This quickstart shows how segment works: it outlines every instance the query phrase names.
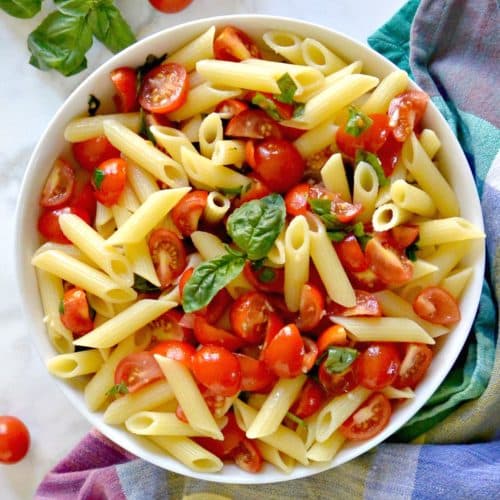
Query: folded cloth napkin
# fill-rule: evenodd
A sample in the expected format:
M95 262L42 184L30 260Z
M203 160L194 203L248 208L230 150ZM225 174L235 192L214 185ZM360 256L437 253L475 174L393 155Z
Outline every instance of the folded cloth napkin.
M431 97L451 125L465 150L481 197L487 235L488 265L478 314L464 350L451 373L426 405L394 438L401 442L383 444L370 453L333 470L294 482L249 487L210 483L168 473L125 452L96 431L89 433L70 454L47 475L36 492L37 499L122 499L190 498L207 499L211 493L234 499L330 498L439 499L494 498L498 496L500 477L500 350L495 354L497 331L497 304L492 292L498 297L500 292L500 156L494 161L500 142L498 105L499 59L498 8L496 0L410 0L391 20L368 40L372 46L408 72ZM421 444L402 444L415 438Z

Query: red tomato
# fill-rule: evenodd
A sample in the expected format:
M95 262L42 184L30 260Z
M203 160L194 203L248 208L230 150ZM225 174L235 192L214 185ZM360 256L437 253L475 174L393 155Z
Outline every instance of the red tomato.
M144 77L139 93L139 103L146 110L154 113L163 114L174 111L183 105L187 97L189 86L189 77L185 68L181 64L175 63L164 63L150 70Z
M221 430L224 438L222 441L211 438L201 437L197 437L193 438L196 442L215 455L222 459L228 458L233 451L237 448L242 440L245 439L245 432L238 427L233 411L231 411L227 413L228 421L226 425Z
M40 200L40 206L47 208L57 208L63 206L71 197L73 193L75 185L75 174L73 169L65 160L58 158L55 162L49 175L45 183Z
M355 378L359 384L369 389L376 390L380 390L392 384L397 377L400 364L400 357L399 352L395 345L390 343L373 343L357 357L353 367Z
M358 385L353 374L352 365L344 371L340 373L331 372L331 374L326 367L325 362L322 362L319 367L318 376L320 382L325 389L330 395L335 396L350 392L353 389Z
M103 162L94 171L92 178L92 184L95 190L94 194L97 200L104 205L110 207L117 203L125 187L127 178L126 174L127 170L127 163L121 158L113 158Z
M384 429L390 418L392 411L391 405L388 399L382 393L376 393L371 396L357 411L344 422L340 428L341 433L349 440L363 440L372 438Z
M353 288L370 292L374 292L382 290L387 288L386 284L380 280L378 276L370 269L359 272L349 272L348 275Z
M328 305L327 310L327 314L335 316L343 316L347 317L352 316L369 316L378 317L382 316L382 309L376 297L370 293L362 290L355 290L356 298L356 305L352 307L348 308L345 307L332 301Z
M213 393L227 397L233 396L239 391L241 384L241 370L239 362L233 353L223 347L214 345L205 345L198 350L192 358L192 370L195 377L201 384L209 389Z
M90 218L87 212L77 207L66 207L44 211L39 217L37 226L40 233L47 240L58 243L69 244L70 242L64 235L59 224L58 219L61 214L70 213L78 216L88 224L90 224Z
M206 307L205 318L210 324L214 324L221 318L232 301L231 297L227 290L224 288L218 292L211 301Z
M225 26L216 37L214 41L214 51L216 59L231 61L239 61L251 58L260 58L260 52L258 48L251 38L244 31L232 26Z
M180 11L187 7L193 0L149 0L150 4L156 9L164 13L175 13Z
M419 227L412 225L401 225L395 227L391 229L390 233L395 247L402 250L406 248L412 244L416 241L419 235Z
M263 92L250 91L245 94L245 99L257 106L274 118L284 120L288 120L293 117L294 109L293 104L284 103L276 99L271 93ZM277 113L277 117L272 116Z
M365 248L365 254L371 269L384 283L394 285L401 285L410 280L413 274L413 265L403 253L397 251L388 245L383 243L376 237L370 239Z
M301 180L304 173L305 166L304 161L292 143L282 139L269 138L258 143L255 148L255 165L254 170L257 174L272 191L279 192L285 192L294 186Z
M115 87L117 93L114 98L118 113L126 113L134 111L138 108L136 92L137 92L137 75L135 69L128 67L121 67L111 71L110 76L111 80Z
M16 417L3 415L4 416L0 416L0 463L9 464L13 464L22 460L27 453L30 446L30 435L28 429L22 421Z
M311 284L305 284L302 289L300 300L299 315L296 325L300 330L309 331L313 330L319 323L324 313L324 308L325 304L324 297L318 288Z
M272 373L264 362L243 354L235 353L235 355L239 361L242 375L241 384L241 391L262 392L268 392L277 380L276 376Z
M285 197L285 201L286 209L287 213L294 216L303 215L307 213L309 209L309 205L308 201L310 194L310 185L307 183L301 183L291 188L287 193Z
M133 353L128 355L119 362L115 370L114 377L115 384L122 384L126 385L128 392L132 393L151 383L164 378L163 372L150 352L144 351L143 352Z
M345 270L354 272L365 271L368 267L368 263L361 247L356 237L352 233L339 242L334 244L335 250Z
M276 138L281 138L281 132L278 124L263 111L254 109L250 109L243 111L232 118L226 126L225 135L253 139Z
M62 311L60 316L62 323L73 333L74 339L90 331L94 328L94 324L90 315L90 311L86 293L85 291L76 287L74 287L67 290L64 294L62 302Z
M287 140L292 142L294 141L304 134L306 131L302 129L298 129L293 127L284 126L283 124L279 123L278 125L282 133L282 137Z
M457 301L448 291L441 287L437 286L432 286L426 288L420 292L413 302L413 309L417 315L423 319L432 323L447 326L453 325L460 320L461 316L459 307Z
M239 444L237 448L231 454L236 465L246 472L256 473L261 470L263 462L262 456L256 446L254 441L245 437Z
M182 274L179 279L178 283L179 293L182 302L182 300L184 287L194 273L194 268L192 267L187 267L182 273Z
M318 355L318 349L317 345L315 341L308 337L302 337L304 345L304 354L302 364L302 372L305 373L309 372L313 367L317 359Z
M318 411L326 400L327 394L321 385L312 378L308 378L298 397L290 409L290 412L302 419L312 416Z
M187 368L191 368L192 358L196 352L195 348L190 344L186 342L175 340L169 340L158 343L148 351L152 354L157 354L183 363Z
M408 387L415 388L423 378L432 360L433 356L432 350L426 344L419 344L411 343L406 345L406 352L400 366L398 375L393 385L398 388L403 388Z
M218 328L209 324L205 318L197 314L196 313L194 323L194 334L197 340L200 344L204 344L220 346L224 347L230 351L234 351L240 348L244 343L242 339L232 334L221 328Z
M172 220L181 233L185 236L190 236L193 232L197 230L199 220L206 206L208 194L207 191L199 190L195 190L186 194L177 204L172 210Z
M260 359L263 359L263 353L267 347L274 338L285 325L280 314L278 314L275 312L269 312L264 341L262 345L262 349ZM270 300L274 297L270 296L267 298ZM283 304L286 309L286 306L283 299ZM275 307L275 304L272 305Z
M345 329L343 326L336 324L332 325L322 332L317 341L318 351L321 355L330 345L345 346L347 343L347 334Z
M391 133L387 138L386 142L383 145L377 152L377 155L380 161L386 177L390 177L392 174L396 166L399 159L403 144L395 139Z
M263 360L268 366L278 377L293 378L302 373L302 364L305 352L304 343L296 324L288 324L280 330L263 350Z
M72 198L70 202L70 206L78 209L82 210L88 214L91 225L94 222L97 208L96 201L94 194L94 190L90 181L88 181L82 185L77 185Z
M248 176L251 180L249 188L245 190L245 192L240 195L239 200L239 205L252 200L259 199L271 194L271 190L257 177L253 173ZM253 142L249 140L247 144Z
M193 342L194 340L193 335L190 329L180 326L179 323L183 315L178 309L171 309L149 323L152 330L153 339L160 342L173 340L171 341Z
M225 118L229 119L248 109L249 107L247 103L241 100L237 99L228 99L219 103L215 108L215 112L222 114L224 119Z
M116 158L120 156L120 151L114 147L104 135L103 135L83 141L72 143L72 150L74 157L81 167L90 172L93 172L95 168L105 161L112 158Z
M182 242L177 235L173 232L163 228L158 228L153 231L149 239L149 248L153 263L159 280L160 280L161 288L165 288L173 282L182 272L186 266L186 253Z
M254 288L262 292L271 293L283 293L284 285L284 272L283 268L274 268L265 266L261 266L256 269L250 261L246 263L244 270L244 274L247 279Z
M338 219L341 223L348 223L353 221L356 216L362 212L363 208L361 204L357 203L352 204L342 199L338 193L332 193L321 185L316 184L310 187L309 196L313 199L327 199L331 200L331 211Z
M269 313L272 309L265 296L258 292L247 292L238 298L231 306L230 315L231 326L236 335L250 344L260 344L264 339Z
M429 96L424 92L417 90L409 90L393 98L389 106L388 114L389 118L389 124L392 129L393 134L397 141L403 142L409 137L414 129L420 122L426 110L429 99Z

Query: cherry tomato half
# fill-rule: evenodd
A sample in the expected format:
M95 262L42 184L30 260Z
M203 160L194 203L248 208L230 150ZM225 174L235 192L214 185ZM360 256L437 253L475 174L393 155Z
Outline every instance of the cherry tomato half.
M285 197L285 204L287 213L293 216L304 215L308 212L309 206L308 202L310 194L310 185L307 183L302 183L291 188L287 193Z
M60 227L58 219L61 214L70 213L78 216L88 224L90 224L90 218L87 212L77 207L65 207L52 210L43 211L38 220L37 228L41 235L47 240L58 243L69 244L70 242L63 233Z
M240 348L245 342L239 337L221 328L210 325L206 319L203 316L196 314L194 322L194 334L199 344L223 346L230 351L234 351Z
M152 354L157 354L183 363L187 368L191 368L192 362L192 358L196 352L195 348L190 344L186 342L174 340L169 340L158 343L148 351Z
M208 194L207 191L199 190L195 190L186 194L176 205L172 210L172 220L181 233L185 236L190 236L198 227L199 220L202 215L207 203Z
M180 11L187 7L193 0L149 0L150 4L156 9L161 12L166 13L175 13Z
M409 343L406 348L405 354L400 366L398 375L393 385L398 388L407 388L405 387L415 388L423 378L432 360L433 356L432 350L426 344L421 344Z
M182 272L186 266L186 253L182 242L177 235L173 232L163 228L158 228L153 231L149 239L149 248L153 263L159 280L160 280L161 288L165 288L173 282Z
M277 377L272 373L264 362L253 358L244 354L238 353L234 353L240 363L241 373L242 373L241 386L241 391L262 392L268 392L277 380Z
M226 126L225 134L229 136L253 139L276 138L281 138L282 135L278 123L271 118L262 110L249 109L244 111L243 111L232 118Z
M417 315L423 319L432 323L447 326L453 325L460 320L461 316L459 307L455 298L444 288L436 286L426 288L419 293L413 302L413 309Z
M103 135L79 142L72 143L72 150L74 157L81 167L90 172L92 172L103 162L112 158L120 157L120 151L114 147L104 135Z
M219 103L215 108L215 112L221 114L223 118L228 119L232 118L242 112L248 109L249 107L247 103L241 100L237 99L228 99Z
M94 190L90 181L88 181L82 184L78 182L74 191L73 196L69 204L72 207L82 210L88 214L91 224L93 225L95 218L97 207L97 203L96 199L94 195Z
M327 394L322 386L312 378L308 378L298 397L291 407L290 412L302 419L312 416L318 411L326 400Z
M426 110L429 98L427 93L417 90L409 90L393 98L390 103L388 112L389 118L389 124L392 129L394 137L400 142L404 142L411 134L414 129L420 122Z
M353 374L352 365L341 373L330 372L326 367L325 360L319 365L318 377L321 384L330 395L335 396L347 393L353 389L358 385Z
M171 309L149 323L153 339L159 342L163 341L172 340L187 342L194 342L194 337L190 329L179 325L179 322L183 315L178 309Z
M60 316L62 323L73 333L74 339L90 331L94 328L94 324L90 314L90 310L87 298L86 292L78 287L73 287L65 291L62 302L62 311Z
M327 305L327 314L335 316L343 316L347 317L352 316L367 316L378 317L382 316L382 309L376 296L368 292L361 290L355 290L356 300L356 305L352 307L347 308L332 301Z
M251 58L260 58L260 52L257 46L247 34L238 28L231 26L225 26L216 37L214 41L214 51L216 59L231 61L240 61Z
M163 372L150 352L144 351L143 352L133 353L128 355L119 362L115 370L114 377L115 384L122 384L126 385L128 392L132 393L151 383L164 378Z
M353 368L355 377L358 383L364 387L374 390L380 390L392 384L398 375L399 367L401 362L399 352L395 345L390 343L373 343L357 357Z
M365 270L369 267L363 251L356 237L352 234L350 234L341 241L334 244L335 250L345 270L356 272Z
M283 327L263 350L263 360L268 366L278 377L293 378L302 373L302 365L305 351L304 342L296 325L290 324Z
M16 417L3 415L4 416L0 416L0 463L9 464L13 464L19 462L27 454L30 444L30 435L28 429L22 421Z
M264 295L258 292L247 292L238 298L231 306L230 315L231 326L236 335L250 344L259 344L264 340L269 314L272 309L269 303Z
M254 288L262 292L271 293L283 293L284 285L284 272L283 268L276 268L264 266L256 267L250 261L246 263L244 270L244 274L247 279Z
M112 82L115 87L117 93L114 97L115 104L118 112L123 113L131 112L137 110L138 106L136 92L137 94L137 74L135 69L130 67L121 67L111 71L110 76Z
M311 331L318 325L324 313L325 300L320 290L313 285L307 283L303 286L300 298L299 312L299 316L296 323L299 329L305 331Z
M338 324L334 324L324 330L318 338L317 343L319 354L323 353L330 345L344 346L348 343L347 337L347 333L344 327Z
M45 183L40 200L40 205L45 208L57 208L63 206L71 197L73 193L75 184L75 173L73 169L65 160L58 158L55 162L49 175Z
M234 450L231 455L236 465L246 472L256 473L260 471L262 467L263 461L262 457L254 441L245 437Z
M105 206L110 207L117 203L125 187L126 181L127 163L121 158L112 158L103 162L94 171L92 178L92 184L95 190L94 194L97 200Z

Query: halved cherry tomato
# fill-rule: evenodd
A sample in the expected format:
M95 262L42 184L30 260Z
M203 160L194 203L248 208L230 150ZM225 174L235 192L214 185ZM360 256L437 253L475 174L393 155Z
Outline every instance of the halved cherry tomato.
M244 354L235 353L235 355L239 361L242 375L241 382L241 391L262 392L268 392L276 381L277 377L272 373L264 362L253 358Z
M376 297L372 294L363 290L355 290L356 300L356 305L352 307L347 308L332 301L327 305L327 314L335 316L343 316L347 317L352 316L367 316L378 317L382 316L382 309Z
M255 154L255 141L251 139L250 139L246 141L245 148L245 162L253 169L254 169L256 165Z
M389 124L392 129L393 134L397 141L403 142L409 137L414 129L420 122L426 110L429 98L427 93L417 90L409 90L393 98L390 103L388 112L389 120Z
M251 174L248 176L251 180L250 186L240 195L238 204L240 205L246 202L262 198L272 193L271 191L255 174ZM252 141L248 141L247 144L252 143Z
M90 218L87 212L77 207L66 207L45 211L39 216L37 227L41 235L47 240L58 243L69 244L70 242L64 235L60 227L58 219L61 214L70 213L78 216L88 224L90 224Z
M115 370L114 377L115 384L125 384L129 392L133 393L145 386L160 379L164 378L163 372L153 356L150 352L145 351L134 353L128 355L119 362Z
M230 351L234 351L240 348L245 342L239 337L221 328L210 325L206 319L196 313L194 323L194 334L198 342L205 345L211 345L222 346Z
M172 220L181 233L185 236L190 236L193 232L197 230L199 220L206 206L208 194L207 191L199 190L195 190L186 194L176 205L172 210Z
M358 385L353 374L352 365L341 373L330 372L326 367L324 360L319 366L318 377L321 384L330 395L335 396L350 392L353 389Z
M246 472L256 473L260 471L262 467L263 461L262 457L254 441L245 437L239 444L237 448L231 454L236 465Z
M76 142L72 144L72 151L75 158L81 167L90 172L92 172L103 162L112 158L116 158L120 156L120 151L113 146L109 141L106 136L102 135L80 142Z
M282 193L287 191L295 185L301 180L304 173L305 166L304 161L293 144L283 139L268 138L255 145L255 165L254 170L257 174L271 190Z
M237 99L227 99L218 104L215 109L215 112L222 114L224 118L229 119L248 109L249 107L247 103L241 100Z
M113 158L103 162L94 171L92 178L92 184L95 190L94 194L97 200L104 205L110 207L117 203L125 187L126 181L127 163L121 158Z
M267 347L274 338L285 325L282 318L281 311L280 314L273 311L269 312L265 335L260 357L260 359L263 359L263 353ZM273 303L273 307L276 307L276 303L272 299L279 296L268 296L268 300ZM283 304L286 310L286 306L283 299Z
M423 344L410 343L406 347L406 351L400 366L398 375L393 385L398 388L404 388L406 387L415 388L423 378L432 360L433 356L432 350L427 345Z
M227 125L225 132L228 136L240 137L252 139L277 138L281 138L281 132L278 124L263 111L254 109L250 109L243 111L232 118Z
M390 177L392 174L396 166L399 159L403 144L403 143L398 141L394 138L393 134L390 134L385 142L380 149L376 153L380 161L386 177Z
M115 87L117 93L114 98L115 104L119 113L126 113L134 111L138 109L137 96L137 74L135 69L130 67L121 67L111 71L110 76L111 80Z
M437 286L432 286L426 288L419 293L413 302L413 309L417 315L423 319L432 323L447 326L453 325L460 320L461 316L459 307L455 298L444 288Z
M391 405L388 399L382 393L376 393L371 396L359 409L344 422L340 428L340 432L349 440L363 440L372 438L384 429L389 421L392 411Z
M407 225L400 225L395 227L391 229L391 236L394 242L394 246L399 249L403 250L412 244L416 241L419 235L419 226L411 225Z
M379 279L379 278L371 269L367 269L367 270L359 272L349 272L348 275L353 288L370 292L374 292L382 290L387 288L387 285Z
M252 291L244 294L237 299L231 306L230 315L231 326L236 335L250 344L260 344L264 339L269 313L272 309L265 296L261 293Z
M87 213L90 219L91 225L94 222L97 208L96 199L94 195L94 190L90 181L88 181L83 184L77 184L73 194L73 196L69 204L72 207L82 210Z
M170 62L172 63L164 63L153 68L145 75L139 93L139 102L144 109L151 112L159 114L163 114L174 111L183 105L187 97L189 86L189 77L185 68L181 64Z
M191 277L194 272L194 268L192 267L187 267L182 273L182 274L179 279L178 283L179 293L181 301L182 301L183 293L184 288L187 282Z
M149 0L150 4L156 9L161 12L166 13L175 13L180 11L187 7L193 0Z
M293 117L294 109L293 104L284 103L275 98L272 93L262 92L250 91L245 94L245 99L257 106L267 113L268 115L277 120L288 120Z
M159 280L160 280L161 288L165 288L173 282L182 272L186 265L186 253L182 242L177 235L173 232L163 228L158 228L153 231L149 239L149 248L153 263Z
M90 309L85 291L78 287L74 287L67 290L64 294L62 302L62 311L60 318L62 322L73 334L74 338L77 338L92 330L94 328L94 324L90 314Z
M216 37L214 41L214 51L216 59L231 61L240 61L251 58L260 58L260 52L257 46L247 34L238 28L231 26L225 26L222 30Z
M296 325L290 324L283 327L263 350L263 360L268 366L278 377L293 378L302 373L302 365L305 351L304 342Z
M75 184L75 173L73 169L65 160L58 158L55 162L49 175L45 183L40 200L40 205L45 208L55 208L63 206L71 197L73 193Z
M374 390L380 390L392 384L398 375L398 372L401 361L399 352L395 345L391 343L373 343L357 357L353 367L355 377L358 383L364 387Z
M13 464L18 462L24 458L27 453L30 446L30 435L28 429L22 421L16 417L12 416L2 415L0 418L0 463L7 464Z
M370 239L365 248L365 254L371 269L385 284L401 285L410 280L413 274L413 265L403 253L397 251L375 237Z
M333 193L329 191L321 185L317 184L311 186L309 193L311 199L327 199L331 200L331 213L335 215L341 223L348 223L353 221L355 217L361 213L363 209L362 205L358 203L351 203L344 200L342 198L338 193Z
M332 325L322 332L317 341L318 351L319 354L323 353L330 345L344 346L348 343L346 330L343 326L336 324Z
M306 183L301 183L291 188L287 193L285 197L285 204L287 213L294 216L303 215L307 213L309 209L309 205L308 201L310 196L310 184Z
M284 270L281 268L276 268L264 266L256 267L250 261L246 263L244 270L244 274L247 279L254 288L260 291L268 293L283 293L284 285Z
M205 317L207 321L211 324L215 324L223 315L231 303L232 299L228 291L224 288L218 292L211 301L206 307Z
M200 383L214 393L220 395L227 397L232 396L239 391L241 384L241 370L239 362L233 353L223 347L214 345L205 345L195 353L192 359L192 370L195 377Z
M183 363L187 368L191 368L192 362L192 357L196 354L196 349L190 344L186 342L175 340L169 340L158 343L148 351L152 354L157 354Z
M312 378L308 378L298 397L291 407L290 412L302 419L312 416L318 411L326 400L327 395L326 392L322 386Z
M363 251L356 237L352 234L350 234L341 241L334 244L336 252L344 268L348 271L352 271L356 272L365 270L369 267Z
M306 283L303 287L301 292L299 310L299 316L296 323L299 330L309 331L313 330L319 323L324 313L325 302L324 297L320 291L314 285Z
M180 326L179 323L183 315L178 309L171 309L149 323L153 339L159 342L174 340L172 341L194 342L194 337L192 332L190 329Z
M297 139L301 136L307 131L305 130L292 127L286 126L281 123L277 123L282 133L282 137L287 140L291 142L295 141Z
M308 373L312 369L317 359L318 355L318 348L316 342L312 339L308 337L303 336L302 338L304 345L304 354L302 362L302 373Z

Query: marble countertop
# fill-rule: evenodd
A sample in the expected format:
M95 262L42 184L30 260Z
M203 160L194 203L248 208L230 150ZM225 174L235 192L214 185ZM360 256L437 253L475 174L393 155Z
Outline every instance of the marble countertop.
M48 122L73 89L97 67L112 55L96 41L88 55L88 70L67 79L54 72L41 72L28 64L29 55L26 46L27 35L43 20L44 12L30 20L15 19L0 11L0 62L2 66L2 77L0 81L0 109L3 117L0 132L0 216L3 236L0 240L0 255L3 265L0 274L0 351L2 355L0 366L0 413L19 416L30 429L32 440L31 448L26 458L16 465L0 465L0 497L5 500L31 498L41 479L80 439L91 426L71 405L47 373L31 341L16 283L14 264L14 217L17 198L23 174L31 153ZM140 39L164 28L202 17L244 13L255 13L288 16L325 25L342 32L362 42L404 4L404 0L386 0L380 3L369 0L314 0L307 2L300 0L196 0L183 12L172 15L164 15L152 9L146 0L119 0L120 7ZM46 1L43 9L45 13L53 8L52 2Z

